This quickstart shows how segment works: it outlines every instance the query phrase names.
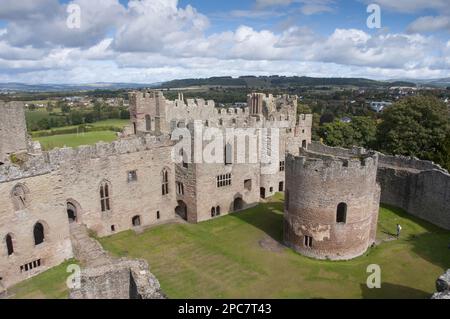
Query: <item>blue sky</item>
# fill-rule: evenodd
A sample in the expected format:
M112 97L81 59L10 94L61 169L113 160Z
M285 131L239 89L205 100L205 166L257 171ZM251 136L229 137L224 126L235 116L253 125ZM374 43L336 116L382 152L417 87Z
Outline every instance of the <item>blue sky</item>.
M450 77L450 8L448 0L378 0L381 10L381 29L367 28L367 6L375 1L367 0L236 0L221 1L197 0L2 0L0 4L0 82L57 83L118 82L156 82L179 78L253 74L258 75L278 74L285 75L364 77L380 79ZM80 27L69 29L67 7L74 4L80 7Z

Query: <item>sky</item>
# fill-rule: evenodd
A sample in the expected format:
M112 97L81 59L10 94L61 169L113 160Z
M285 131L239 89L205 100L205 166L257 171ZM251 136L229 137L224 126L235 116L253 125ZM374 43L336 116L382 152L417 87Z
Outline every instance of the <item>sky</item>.
M435 78L450 77L450 0L225 0L0 0L0 82L45 83L75 84L101 82L155 83L174 79L218 76L273 75L328 77L362 77L376 79ZM366 23L373 11L368 12L368 6L374 3L380 8L380 24L375 26Z

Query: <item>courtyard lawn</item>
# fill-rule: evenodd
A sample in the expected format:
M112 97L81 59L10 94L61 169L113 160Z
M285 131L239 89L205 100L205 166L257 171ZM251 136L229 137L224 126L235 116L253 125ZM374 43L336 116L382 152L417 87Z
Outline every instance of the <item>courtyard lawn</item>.
M13 298L20 299L64 299L68 298L69 290L66 285L66 280L70 274L66 270L69 265L77 262L74 260L70 260L60 265L49 270L37 276L27 280L19 284L8 290L8 295Z
M101 141L106 142L111 142L117 139L117 133L112 131L95 131L91 132L75 134L67 134L50 136L40 137L34 138L34 140L39 141L41 145L44 150L50 150L54 148L60 148L65 146L70 147L77 147L83 145L92 145L96 143Z
M127 256L135 258L144 258L149 262L152 271L159 280L165 293L171 298L429 298L435 289L435 281L450 265L450 232L438 228L428 223L410 216L397 209L385 207L381 209L379 225L379 238L386 239L395 231L397 222L403 226L403 233L400 240L387 241L369 251L363 256L354 260L341 262L319 261L304 257L287 248L277 252L262 248L259 242L266 237L282 241L282 203L279 197L270 203L262 204L249 210L195 225L189 224L177 224L165 225L150 229L139 235L131 231L121 233L111 237L100 239L103 246L117 256ZM366 285L367 267L372 264L380 265L382 273L382 289L368 289Z
M389 239L399 223L404 227L400 240L387 241L369 251L363 256L351 261L334 262L313 260L302 256L287 248L281 248L274 245L272 251L262 247L259 241L269 238L282 241L282 203L279 194L273 201L245 211L198 224L169 224L151 228L138 235L131 231L100 239L103 246L115 255L147 259L152 271L158 278L165 293L171 298L429 298L435 289L435 281L450 265L450 233L392 207L383 207L380 212L378 234L380 239ZM18 292L16 297L63 297L62 288L67 277L63 265L11 289ZM367 265L378 264L381 268L382 289L371 289L366 287Z

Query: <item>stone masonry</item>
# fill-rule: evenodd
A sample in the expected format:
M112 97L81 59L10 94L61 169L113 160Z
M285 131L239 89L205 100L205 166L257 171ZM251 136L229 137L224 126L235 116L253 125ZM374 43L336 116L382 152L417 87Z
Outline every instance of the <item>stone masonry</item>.
M322 259L343 260L354 258L364 253L375 241L379 208L380 188L376 181L378 161L378 154L359 150L338 156L315 152L310 150L301 149L298 156L288 155L286 161L286 180L284 230L284 240L287 245L306 256Z

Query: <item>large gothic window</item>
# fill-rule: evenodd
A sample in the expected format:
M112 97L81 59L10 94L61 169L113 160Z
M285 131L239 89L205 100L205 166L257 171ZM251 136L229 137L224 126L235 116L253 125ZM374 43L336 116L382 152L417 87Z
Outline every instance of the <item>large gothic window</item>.
M110 209L110 195L111 187L109 183L105 181L102 183L100 187L100 194L101 210L102 212L109 211Z

